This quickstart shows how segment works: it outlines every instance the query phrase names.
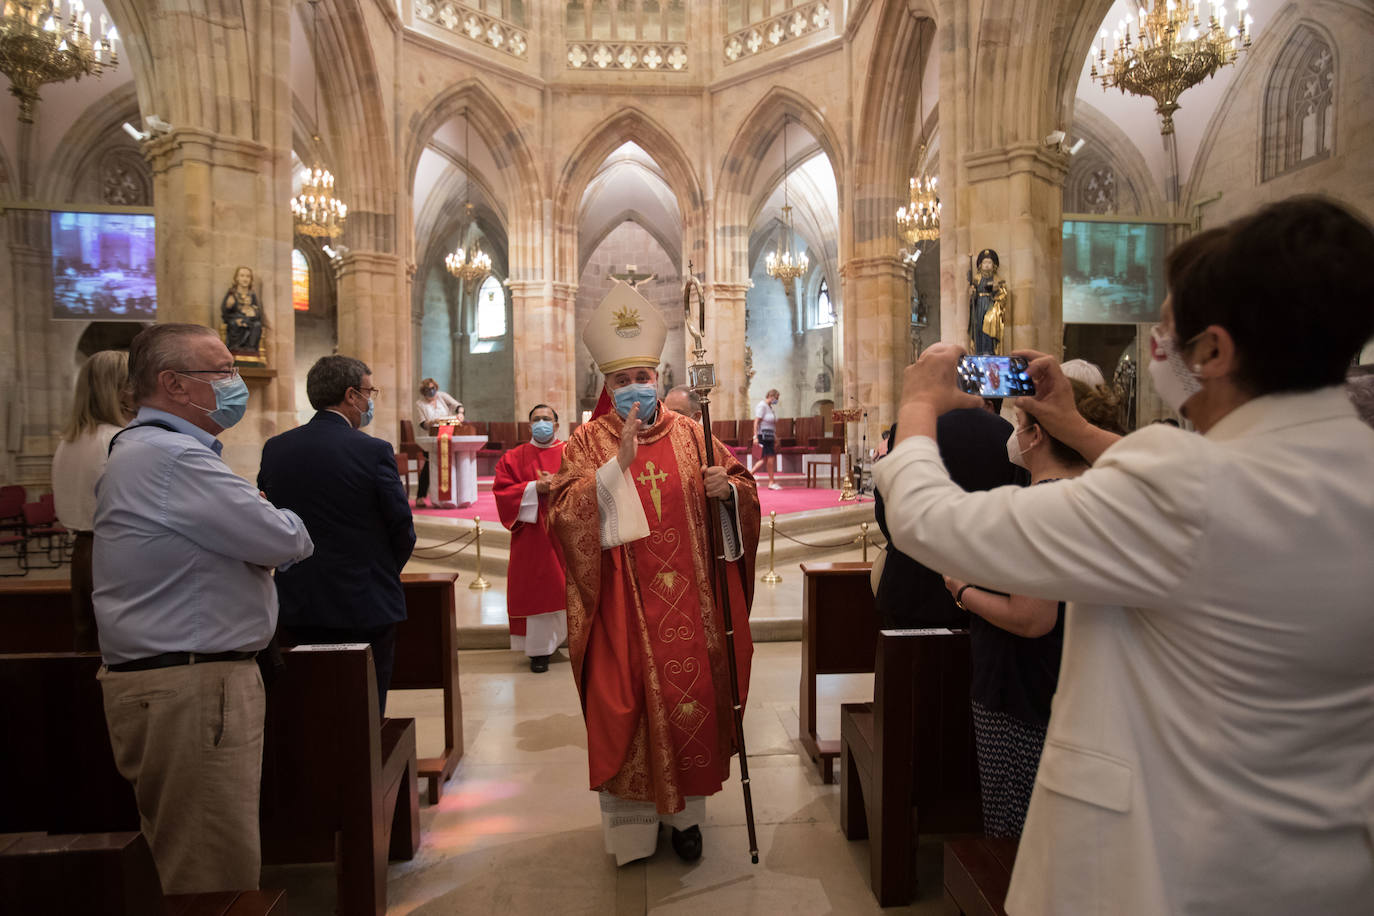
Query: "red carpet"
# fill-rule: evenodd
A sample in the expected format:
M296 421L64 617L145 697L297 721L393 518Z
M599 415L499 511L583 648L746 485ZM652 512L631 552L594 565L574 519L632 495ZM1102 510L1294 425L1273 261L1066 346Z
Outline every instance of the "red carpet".
M804 487L785 487L779 490L768 490L765 486L760 489L761 510L765 519L771 511L776 511L780 516L791 513L849 505L838 501L839 490L823 489L808 489ZM476 504L460 509L418 509L415 514L442 518L469 519L480 517L485 521L499 525L494 496L488 488L482 487ZM481 478L479 483L489 485L490 478ZM871 501L866 497L861 497L861 501Z

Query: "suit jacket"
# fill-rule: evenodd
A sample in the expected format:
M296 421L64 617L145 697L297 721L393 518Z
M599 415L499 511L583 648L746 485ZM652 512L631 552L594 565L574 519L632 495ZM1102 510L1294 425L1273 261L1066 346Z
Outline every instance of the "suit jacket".
M1374 574L1367 541L1374 525L1374 431L1360 422L1340 387L1258 398L1234 410L1203 436L1163 426L1149 426L1114 445L1081 477L1050 486L966 493L950 482L928 438L908 439L875 468L896 545L924 563L1007 591L1069 601L1061 675L1006 905L1010 914L1367 913L1374 894Z
M945 587L942 574L925 566L893 547L886 517L887 506L881 490L875 490L875 513L877 524L890 544L874 601L883 628L970 627L970 613L960 609ZM1007 421L981 408L968 408L949 412L939 418L937 425L937 441L941 457L953 480L965 490L988 490L998 486L1028 483L1028 474L1008 461L1005 445L1014 428ZM895 441L896 424L891 427L890 441Z
M282 625L367 629L405 620L406 610L400 575L416 541L411 510L396 468L392 447L385 441L354 429L340 413L320 411L305 425L269 439L263 449L258 485L274 505L292 510L302 518L317 547L312 557L276 574Z

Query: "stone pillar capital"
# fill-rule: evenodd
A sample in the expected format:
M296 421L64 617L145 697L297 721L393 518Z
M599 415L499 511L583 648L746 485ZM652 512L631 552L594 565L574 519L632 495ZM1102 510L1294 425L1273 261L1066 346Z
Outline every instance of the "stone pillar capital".
M840 265L840 276L847 282L863 277L899 277L905 280L909 274L909 269L901 259L893 254L873 257L853 258Z
M180 127L144 143L141 148L155 176L188 162L196 162L209 166L220 166L256 174L264 171L264 162L270 158L272 152L262 144L197 128Z
M969 185L988 181L1005 180L1011 176L1028 173L1055 186L1061 186L1069 169L1070 157L1066 154L1035 143L1021 143L969 153L965 158Z
M403 261L401 257L392 253L364 250L351 250L338 260L337 275L340 280L353 275L379 273L393 274Z

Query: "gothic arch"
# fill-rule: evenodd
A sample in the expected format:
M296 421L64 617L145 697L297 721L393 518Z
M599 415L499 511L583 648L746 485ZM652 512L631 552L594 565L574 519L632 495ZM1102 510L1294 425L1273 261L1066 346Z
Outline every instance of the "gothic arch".
M421 110L412 113L409 119L403 159L404 197L408 200L413 197L415 179L421 154L436 131L449 120L460 115L469 116L472 127L490 150L509 195L506 205L509 221L507 229L512 256L512 279L534 279L542 265L541 248L537 232L543 194L538 170L521 130L492 93L476 77L457 84L435 97ZM406 227L407 234L413 232L413 227ZM417 243L412 234L411 248Z
M1268 73L1263 95L1260 133L1261 151L1260 181L1267 181L1280 175L1328 157L1334 152L1338 65L1337 44L1327 30L1313 20L1303 19L1292 28Z
M587 261L607 237L624 222L634 222L646 231L663 250L670 260L674 260L674 244L656 228L655 223L644 214L633 208L628 208L605 221L595 236L587 240L584 246L586 257L580 259L578 266L578 277L585 270Z
M634 142L662 168L666 184L676 197L684 225L682 252L669 252L679 269L686 272L688 259L700 268L704 266L706 243L706 210L704 196L689 159L672 134L643 112L634 108L624 108L593 128L567 158L558 181L553 203L555 234L555 279L575 285L578 281L577 216L584 191L607 157L626 142Z
M1075 115L1070 135L1085 140L1083 151L1072 159L1065 181L1063 208L1064 212L1122 212L1143 215L1164 215L1167 209L1144 157L1135 145L1113 121L1086 101L1079 99L1076 104ZM1106 173L1110 174L1116 197L1111 206L1094 208L1085 205L1094 195L1102 191ZM1089 192L1096 174L1098 191Z
M95 165L96 158L115 150L126 150L134 153L137 158L128 160L128 165L137 172L135 179L148 190L144 203L151 205L152 176L149 168L139 149L120 129L124 121L140 122L138 99L135 84L125 84L91 103L75 121L57 146L53 157L37 176L36 193L39 199L66 201L72 200L79 180Z
M837 213L844 213L847 167L840 139L821 112L806 98L787 88L773 87L740 122L743 126L728 148L719 170L720 179L716 194L716 230L715 279L719 282L745 283L749 279L748 235L757 207L764 159L788 119L795 120L814 137L829 160L837 185Z

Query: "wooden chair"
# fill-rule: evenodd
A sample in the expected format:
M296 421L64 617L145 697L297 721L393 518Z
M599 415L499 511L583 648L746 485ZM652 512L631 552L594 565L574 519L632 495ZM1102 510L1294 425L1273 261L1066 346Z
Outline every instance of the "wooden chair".
M397 470L407 494L409 494L411 485L411 477L412 471L410 458L403 452L399 451L395 453L395 458ZM418 486L418 464L415 473Z
M948 841L944 844L944 897L948 911L963 916L1006 916L1004 905L1019 844L1017 839L970 836Z
M818 484L818 470L823 467L827 469L829 480L829 489L836 489L838 485L838 479L841 471L842 461L841 448L837 445L831 447L829 459L822 459L814 458L806 463L807 483L807 488L815 488Z
M0 834L0 889L7 912L75 916L95 913L104 916L148 916L159 913L173 916L285 916L285 890L250 890L164 896L149 846L140 832L131 832L52 835L43 833Z
M967 631L935 630L882 630L877 646L873 703L843 705L841 731L841 827L847 839L871 838L870 883L880 906L907 905L915 894L914 861L919 833L963 833L981 829L981 814L970 704L970 657Z
M400 419L400 433L397 451L405 455L418 471L423 465L426 459L426 454L416 441L414 427L412 421L407 419Z
M428 804L438 803L444 785L452 775L464 751L461 693L459 687L455 590L456 574L402 574L408 619L397 626L395 657L391 689L442 689L445 748L439 756L418 759L418 776L428 780Z
M840 754L840 742L834 739L822 740L817 733L817 678L822 675L872 672L879 625L870 583L871 563L838 562L834 563L804 563L800 567L805 578L802 627L802 671L799 703L800 741L827 783L834 782L834 763Z
M526 421L517 421L516 445L532 441L532 431L530 422Z
M22 531L24 525L23 506L28 501L26 488L21 485L6 485L0 487L0 530L11 530Z

